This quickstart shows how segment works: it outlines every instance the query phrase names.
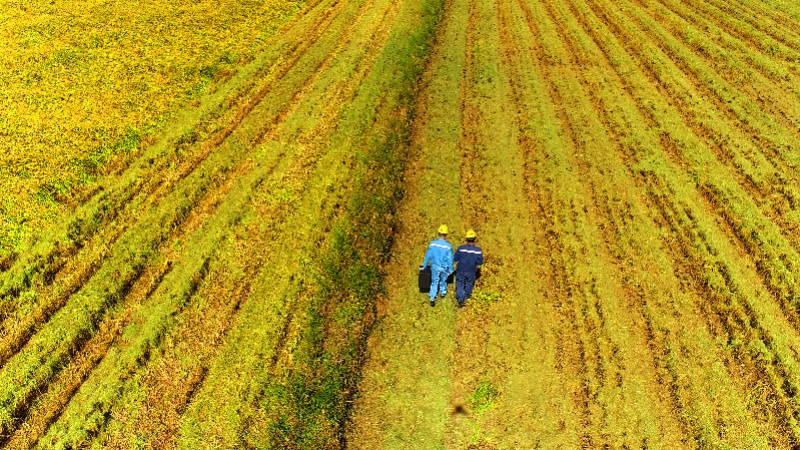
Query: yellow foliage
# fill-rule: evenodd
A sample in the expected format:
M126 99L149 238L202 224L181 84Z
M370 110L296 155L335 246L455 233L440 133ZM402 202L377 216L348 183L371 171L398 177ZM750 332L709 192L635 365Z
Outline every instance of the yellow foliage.
M36 199L34 194L45 184L78 177L74 162L105 148L109 148L132 132L140 134L152 131L172 112L212 83L218 73L251 57L277 28L299 9L304 0L253 0L221 3L213 0L147 0L128 2L110 2L103 0L0 0L0 106L0 255L16 240L57 212L57 205Z

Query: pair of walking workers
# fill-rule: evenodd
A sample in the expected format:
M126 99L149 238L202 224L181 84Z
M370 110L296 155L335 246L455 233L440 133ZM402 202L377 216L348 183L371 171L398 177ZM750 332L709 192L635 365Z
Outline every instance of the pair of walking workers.
M447 225L441 225L437 231L439 237L429 244L422 266L423 269L430 264L431 268L430 305L435 306L437 294L443 297L447 294L447 279L454 271L454 263L458 265L455 269L456 275L456 296L459 307L463 307L465 302L471 295L477 276L477 270L483 263L483 257L482 250L474 244L477 236L474 230L470 229L465 236L465 244L460 246L454 253L451 245L446 239L449 233Z

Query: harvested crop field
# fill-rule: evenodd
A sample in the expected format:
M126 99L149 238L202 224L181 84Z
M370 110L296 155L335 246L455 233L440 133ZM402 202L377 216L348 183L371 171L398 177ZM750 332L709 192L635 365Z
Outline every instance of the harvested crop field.
M0 285L0 443L7 448L78 448L499 449L536 448L789 449L800 447L800 175L800 7L784 0L311 0L289 7L283 26L252 25L268 34L248 58L227 60L226 75L212 77L187 100L177 99L159 129L102 164L92 179L50 197L50 215L2 253ZM431 308L415 279L428 242L441 222L450 225L453 245L472 227L487 257L475 293L459 310L452 293ZM15 171L14 160L3 161L2 171Z

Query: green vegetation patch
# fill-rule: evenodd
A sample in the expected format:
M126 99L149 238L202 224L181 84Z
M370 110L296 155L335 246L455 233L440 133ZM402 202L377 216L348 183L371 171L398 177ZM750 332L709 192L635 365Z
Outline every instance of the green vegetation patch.
M477 414L481 414L494 407L495 406L495 402L499 395L499 391L496 386L495 386L487 380L483 379L478 384L471 396L470 403L473 409Z

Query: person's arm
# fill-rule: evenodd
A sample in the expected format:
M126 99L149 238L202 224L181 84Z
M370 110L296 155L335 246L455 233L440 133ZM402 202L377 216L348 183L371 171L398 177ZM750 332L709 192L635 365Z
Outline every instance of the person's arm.
M481 250L478 256L477 262L477 266L481 266L483 264L484 260L482 250Z
M433 247L429 246L424 257L424 259L423 263L421 267L427 267L428 263L431 258L432 248Z

